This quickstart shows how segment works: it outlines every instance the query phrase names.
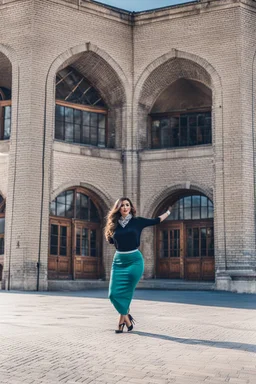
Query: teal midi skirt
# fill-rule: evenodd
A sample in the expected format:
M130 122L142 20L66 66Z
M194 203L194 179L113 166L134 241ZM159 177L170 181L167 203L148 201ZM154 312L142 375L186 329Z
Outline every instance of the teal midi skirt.
M135 250L128 253L124 253L117 251L116 252L113 259L109 288L109 293L108 297L118 312L122 315L128 314L131 301L132 300L135 288L141 277L143 273L144 269L144 260L142 254L139 250Z

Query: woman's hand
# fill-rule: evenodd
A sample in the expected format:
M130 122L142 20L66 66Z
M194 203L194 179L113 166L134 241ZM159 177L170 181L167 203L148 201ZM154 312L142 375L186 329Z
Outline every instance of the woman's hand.
M160 216L159 215L160 219L161 222L167 218L171 213L172 207L170 206L166 212Z

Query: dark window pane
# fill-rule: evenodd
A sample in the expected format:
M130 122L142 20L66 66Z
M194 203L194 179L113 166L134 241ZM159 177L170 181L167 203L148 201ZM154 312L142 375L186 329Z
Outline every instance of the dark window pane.
M97 127L93 127L92 125L91 130L90 144L95 145L97 145Z
M190 127L189 130L189 143L187 144L192 145L196 145L197 143L197 127Z
M66 194L67 193L63 192L57 196L57 203L64 204L65 204L66 200Z
M4 253L4 238L2 237L0 237L0 255L3 255Z
M203 219L208 217L207 212L207 207L201 207L201 218Z
M105 147L105 130L103 129L99 129L98 132L98 146Z
M195 219L200 219L200 207L195 207L197 208L192 208L192 219L197 220Z
M98 126L98 114L94 113L91 113L91 126L96 127Z
M207 204L208 198L204 196L201 196L201 206L207 207Z
M191 219L191 208L184 208L184 220L188 220Z
M156 120L152 122L152 148L160 148L160 120Z
M179 202L179 219L182 220L184 219L184 207L183 209L184 203L184 199L181 199Z
M96 254L96 231L94 230L89 231L91 232L90 245L90 256L94 256L95 258Z
M98 114L98 124L99 128L101 128L105 130L106 122L106 120L105 115L101 114Z
M55 139L60 140L65 140L64 129L64 122L60 121L56 121L55 124Z
M65 204L59 204L57 201L57 216L65 216Z
M80 236L81 238L80 233L80 229L76 229L76 255L81 255L80 244L81 246L80 240L81 242Z
M174 230L173 233L174 236L173 241L173 257L180 257L180 230Z
M207 197L198 195L191 196L187 196L177 201L172 207L172 211L170 215L167 220L196 220L201 218L204 219L209 218L213 218L213 205L211 201Z
M53 245L51 245L50 250L50 254L53 255L58 255L58 247Z
M182 114L174 116L162 116L157 119L156 118L152 119L151 135L152 141L152 148L163 148L183 146L199 145L211 143L211 113L194 113L188 115Z
M82 135L82 143L85 144L90 144L90 127L88 126L83 126Z
M89 247L88 230L87 228L83 228L82 231L82 251L81 255L84 256L88 256L89 254Z
M187 196L189 197L186 197L182 200L184 200L184 207L187 208L191 207L191 196Z
M192 204L193 208L197 208L195 207L199 208L200 206L200 196L198 196L194 195L193 197L192 195Z
M66 217L70 218L74 218L74 192L72 191L67 191L66 194Z
M201 257L207 256L207 250L206 233L206 228L201 228Z
M83 125L89 126L90 124L90 113L85 111L83 111Z
M213 208L214 207L210 206L208 208L208 218L213 218Z
M77 193L76 213L76 218L82 219L83 220L87 220L89 219L88 214L89 214L88 209L88 198L86 195L79 193Z
M56 114L55 116L56 120L63 121L64 121L65 112L65 108L63 106L57 105L56 106Z
M4 122L4 139L7 140L10 138L11 124L11 120L9 119L5 119Z
M67 249L65 245L65 247L61 247L60 245L60 255L62 256L66 256L67 254Z
M80 126L82 123L82 111L80 110L74 109L74 122L75 124Z
M195 115L190 115L189 118L189 127L196 127L197 125L197 116Z
M58 233L59 228L58 225L52 224L51 226L51 230L50 247L50 253L53 255L58 255Z
M199 255L199 228L193 228L193 255L194 257L198 257Z
M0 234L4 234L5 232L5 218L0 218Z
M65 123L65 141L68 142L73 142L73 129L74 127L72 123Z
M55 235L58 236L58 225L52 224L51 227L51 235Z
M188 228L187 231L187 255L188 257L192 257L193 255L193 245L192 232L192 228Z
M96 207L93 203L94 202L90 201L90 221L95 222L100 222L100 220L97 208Z
M168 231L164 230L163 232L162 230L162 249L161 256L165 258L168 257Z
M7 106L5 107L4 108L4 117L6 120L10 120L11 118L11 106Z
M81 143L81 129L80 125L75 124L74 127L74 142L77 143Z
M73 123L73 111L75 111L71 108L65 107L65 122L68 123Z

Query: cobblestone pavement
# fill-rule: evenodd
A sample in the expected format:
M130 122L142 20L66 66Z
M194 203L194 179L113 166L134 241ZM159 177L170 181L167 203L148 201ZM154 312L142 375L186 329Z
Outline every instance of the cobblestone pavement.
M165 383L194 384L198 383L211 384L225 383L236 384L256 384L256 295L241 295L221 292L155 291L137 291L130 311L138 321L132 333L114 334L117 317L114 309L107 299L107 290L72 293L38 293L0 292L0 338L1 342L0 365L0 384L14 384L97 383L148 383L156 384Z

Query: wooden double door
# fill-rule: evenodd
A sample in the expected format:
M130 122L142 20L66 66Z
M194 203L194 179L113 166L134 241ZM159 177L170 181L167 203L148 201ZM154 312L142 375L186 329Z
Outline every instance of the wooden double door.
M159 278L170 278L177 279L213 281L215 277L214 254L214 228L212 219L208 219L203 221L200 221L164 222L158 227L156 239L156 276Z
M100 225L96 223L81 221L83 220L57 219L52 218L50 221L50 238L49 245L48 268L48 279L96 279L102 276L101 238Z

